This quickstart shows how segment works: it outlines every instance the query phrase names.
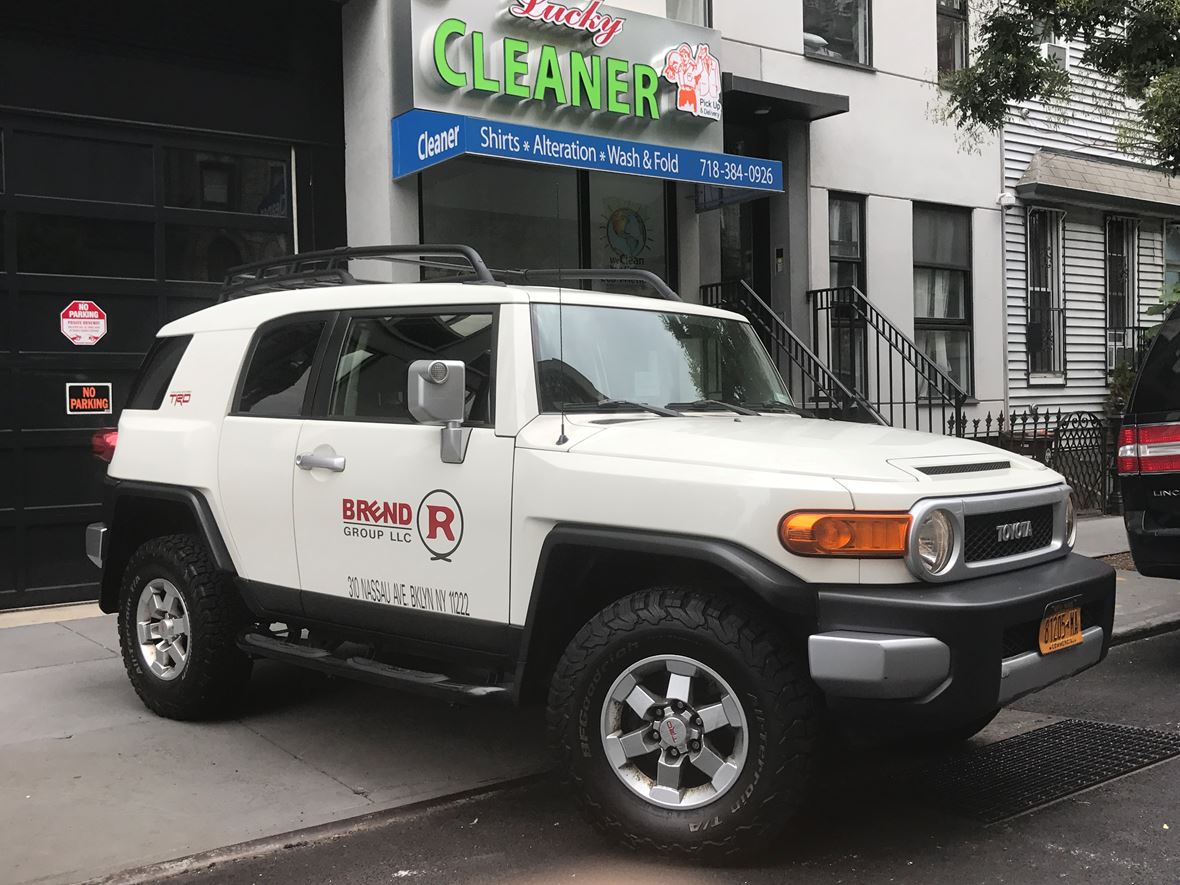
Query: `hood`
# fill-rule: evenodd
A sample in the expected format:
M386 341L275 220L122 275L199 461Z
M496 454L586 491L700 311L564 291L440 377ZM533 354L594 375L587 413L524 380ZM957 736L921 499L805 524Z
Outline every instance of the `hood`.
M576 442L570 449L574 453L721 467L740 467L752 470L822 476L845 480L910 483L928 478L921 468L933 464L942 467L937 476L964 464L1007 461L1001 470L1044 470L1037 463L977 442L948 436L871 425L780 416L744 417L712 416L597 422L580 416L572 421L592 434Z

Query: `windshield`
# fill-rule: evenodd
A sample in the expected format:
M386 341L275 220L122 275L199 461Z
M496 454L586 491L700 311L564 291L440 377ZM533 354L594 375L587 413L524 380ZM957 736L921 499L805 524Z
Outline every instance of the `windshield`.
M634 309L543 304L532 307L541 405L542 412L607 401L638 403L660 407L715 401L733 405L790 406L792 402L774 365L747 323L713 317Z

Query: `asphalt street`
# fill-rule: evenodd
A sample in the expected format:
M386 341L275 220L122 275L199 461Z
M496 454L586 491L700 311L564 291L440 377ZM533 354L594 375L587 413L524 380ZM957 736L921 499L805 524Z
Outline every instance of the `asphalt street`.
M920 789L924 772L970 755L970 747L960 756L877 749L837 750L826 755L808 815L792 824L783 839L734 865L712 867L640 856L613 847L590 830L557 783L549 778L476 797L398 813L348 835L289 846L267 855L198 869L172 881L200 885L279 882L358 883L415 881L434 883L630 883L688 885L699 883L1001 883L1172 883L1180 881L1180 756L999 823L988 825L942 810L939 800ZM1178 732L1180 695L1174 688L1180 668L1180 634L1175 633L1114 648L1105 666L1020 701L1001 726L1020 733L1060 718L1079 718ZM1045 766L1077 764L1077 759L1045 757Z

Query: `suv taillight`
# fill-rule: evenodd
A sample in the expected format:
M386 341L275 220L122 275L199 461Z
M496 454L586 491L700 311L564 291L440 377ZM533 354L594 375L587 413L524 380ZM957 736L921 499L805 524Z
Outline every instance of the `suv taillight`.
M1120 434L1117 462L1120 475L1146 474L1180 472L1180 423L1161 424L1123 427Z
M97 431L93 435L91 441L92 452L94 456L107 463L112 461L116 449L118 434L117 429L109 428Z

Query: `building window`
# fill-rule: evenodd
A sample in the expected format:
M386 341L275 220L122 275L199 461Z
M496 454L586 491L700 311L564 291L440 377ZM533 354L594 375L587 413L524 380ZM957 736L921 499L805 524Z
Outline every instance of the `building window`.
M1111 216L1106 219L1106 281L1107 369L1112 371L1122 364L1137 366L1137 353L1143 343L1137 317L1137 274L1136 251L1138 227L1135 219Z
M1027 257L1028 261L1027 284L1028 325L1026 330L1029 374L1064 374L1064 312L1061 285L1061 212L1035 208L1029 210L1027 218Z
M867 291L864 252L864 199L858 196L843 194L830 194L829 199L830 280L831 287L856 287L863 292Z
M971 210L951 207L915 204L913 212L914 291L916 343L925 354L945 371L967 392L972 386L971 237Z
M712 27L712 0L667 0L666 6L668 19L706 27Z
M964 69L968 66L969 55L968 0L937 0L937 51L938 73L941 75Z
M803 0L804 38L804 52L809 56L847 61L867 65L871 64L870 39L870 0Z
M1167 224L1165 230L1165 287L1168 291L1180 284L1180 224Z

